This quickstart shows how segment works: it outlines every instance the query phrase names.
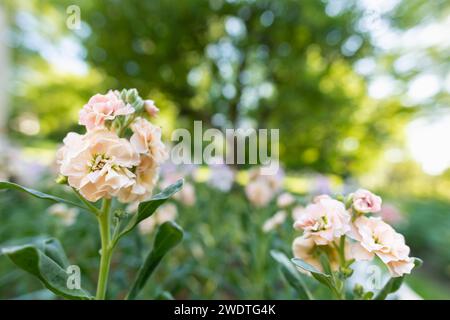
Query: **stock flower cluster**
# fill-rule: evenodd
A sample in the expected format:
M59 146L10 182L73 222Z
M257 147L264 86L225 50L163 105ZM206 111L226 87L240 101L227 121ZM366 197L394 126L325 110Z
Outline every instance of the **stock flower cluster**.
M409 256L410 249L405 243L405 238L379 217L369 215L381 211L382 198L367 190L359 189L344 201L337 200L325 195L315 197L312 203L299 213L294 224L295 229L303 231L302 235L294 240L293 245L294 256L305 261L321 270L321 264L317 256L321 250L327 252L330 259L331 266L336 268L338 259L336 249L343 236L345 241L345 259L349 260L353 259L357 261L366 260L372 260L376 255L385 264L393 277L398 277L410 273L414 266L414 259Z
M57 151L57 163L59 167L60 174L67 179L68 184L75 189L87 200L94 202L102 198L116 197L123 203L142 201L150 197L158 179L159 166L168 158L166 149L161 139L161 130L144 117L153 118L158 111L152 100L142 100L135 89L120 91L110 91L106 94L97 94L90 98L88 102L79 113L79 123L87 128L85 135L71 132L63 139L64 145Z

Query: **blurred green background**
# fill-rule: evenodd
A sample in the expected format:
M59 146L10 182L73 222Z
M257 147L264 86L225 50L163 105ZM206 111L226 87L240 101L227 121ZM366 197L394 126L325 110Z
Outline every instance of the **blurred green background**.
M333 0L279 1L233 0L72 1L2 0L0 11L0 178L60 194L65 191L54 185L54 152L68 131L82 131L77 124L78 111L93 94L113 89L136 87L143 97L153 99L161 111L156 123L162 126L167 142L174 128L192 128L194 120L202 120L204 126L224 129L233 127L280 128L280 160L285 172L284 188L306 199L319 192L347 192L360 185L381 194L385 202L402 214L395 227L404 234L414 256L422 257L426 264L406 280L411 288L423 298L450 299L450 150L448 142L450 135L450 36L450 2L441 0ZM288 253L294 234L289 218L274 232L263 233L260 226L277 211L274 201L262 209L255 209L246 198L242 187L246 179L239 180L228 193L209 188L201 174L191 181L196 191L196 203L189 206L178 201L178 222L187 232L185 240L164 263L141 297L146 298L166 289L179 298L294 298L269 254L270 249L277 248ZM71 259L81 266L87 287L92 288L95 281L99 244L96 225L89 216L80 213L75 224L66 227L45 210L50 205L13 192L0 192L0 246L18 238L33 237L43 234L60 237ZM110 298L121 297L152 237L136 234L123 243L114 260ZM50 298L34 280L17 270L4 257L0 257L0 298ZM244 172L246 168L232 168Z

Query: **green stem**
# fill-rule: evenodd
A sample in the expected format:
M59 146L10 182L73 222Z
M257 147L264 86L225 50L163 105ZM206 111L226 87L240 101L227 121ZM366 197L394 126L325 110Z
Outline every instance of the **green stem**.
M98 217L100 231L101 241L101 256L97 289L96 298L98 300L104 300L106 296L107 284L109 272L112 253L112 249L110 246L111 237L110 224L110 215L111 199L104 199L100 213Z
M340 264L341 268L346 268L345 248L345 237L343 234L340 239L339 248L338 253L339 251ZM347 299L346 298L345 289L345 282L346 278L347 277L343 276L341 282L342 280L342 286L339 295L340 296L339 298L343 300Z

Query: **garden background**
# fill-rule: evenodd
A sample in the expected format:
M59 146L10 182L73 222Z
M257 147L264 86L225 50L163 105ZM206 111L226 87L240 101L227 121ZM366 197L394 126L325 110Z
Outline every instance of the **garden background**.
M80 131L77 121L78 111L94 93L105 92L110 88L137 88L143 97L153 99L161 111L156 123L162 126L165 142L176 127L192 129L194 120L201 120L207 128L280 128L280 159L283 169L282 188L305 202L318 193L346 193L360 186L382 194L384 202L383 216L405 235L413 255L423 259L425 264L405 281L422 298L450 299L450 98L450 36L450 5L449 1L403 0L311 0L299 1L233 0L71 1L3 0L0 4L0 178L57 194L64 194L64 188L53 186L56 175L54 160L55 151L68 131ZM296 233L292 228L291 212L276 226L263 228L265 222L278 211L276 197L267 205L257 207L245 196L244 187L248 179L249 166L215 167L174 167L169 164L161 176L184 176L195 196L189 193L174 200L177 222L186 230L185 239L164 262L153 279L146 287L141 298L170 295L176 298L224 299L269 298L297 299L285 282L269 252L274 248L290 255L290 245ZM31 238L40 235L60 236L71 260L81 267L83 274L96 274L99 243L95 222L87 214L79 213L66 221L48 208L50 204L17 193L1 191L0 196L0 247L18 238ZM153 238L152 232L136 232L113 258L110 298L121 297L134 273L119 272L119 264L136 268ZM18 269L4 257L0 256L0 298L55 298L36 281ZM96 280L83 277L83 286L92 288ZM234 182L229 186L218 183L231 175ZM79 8L80 24L73 20Z

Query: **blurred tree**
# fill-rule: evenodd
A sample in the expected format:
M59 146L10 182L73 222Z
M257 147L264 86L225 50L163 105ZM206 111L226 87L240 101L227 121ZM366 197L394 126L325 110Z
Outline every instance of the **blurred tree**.
M62 37L76 37L84 46L87 61L94 73L103 77L104 81L95 81L88 75L86 88L91 91L104 90L108 87L136 87L145 95L154 98L162 110L169 109L172 120L179 126L190 127L193 119L202 120L209 126L224 128L236 126L263 128L280 128L281 152L280 158L290 168L305 168L347 176L366 171L386 145L402 139L400 131L413 110L403 108L400 99L373 100L367 96L366 79L354 72L353 63L374 53L368 34L355 27L364 14L358 1L296 1L292 0L270 1L253 1L189 0L175 3L167 0L142 1L132 0L125 2L80 0L75 3L81 8L81 30L65 29L66 9L73 1L22 2L18 1L31 12L45 14L39 18L50 20L53 27L40 32L55 42ZM51 113L34 103L32 109L49 120ZM23 8L13 2L12 6L15 18L21 15ZM58 91L69 90L76 95L79 88L61 85ZM16 50L29 57L29 48L19 44ZM85 91L79 91L81 99L69 99L79 104L85 97ZM31 31L20 27L19 36ZM46 134L58 129L49 125ZM43 92L40 88L30 92Z

